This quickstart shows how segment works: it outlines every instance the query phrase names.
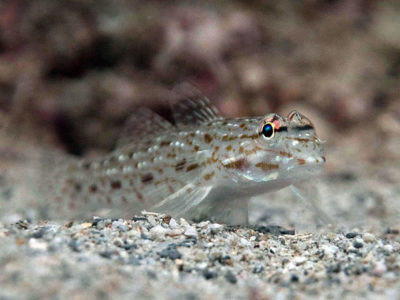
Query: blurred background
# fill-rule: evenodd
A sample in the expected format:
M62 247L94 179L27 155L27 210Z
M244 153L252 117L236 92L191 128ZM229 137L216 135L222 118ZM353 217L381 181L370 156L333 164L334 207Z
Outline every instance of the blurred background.
M131 1L74 0L66 1L40 0L32 1L14 0L0 2L0 97L1 121L12 115L24 137L39 139L43 145L55 146L68 153L80 156L100 155L112 150L124 122L135 108L145 105L162 114L166 114L172 87L182 82L190 82L211 99L225 116L263 115L273 111L284 115L295 108L312 120L320 137L327 142L326 174L314 195L325 209L341 220L374 224L392 224L397 221L400 203L400 41L400 3L396 1L358 0L204 1ZM271 220L269 213L254 216L260 220Z

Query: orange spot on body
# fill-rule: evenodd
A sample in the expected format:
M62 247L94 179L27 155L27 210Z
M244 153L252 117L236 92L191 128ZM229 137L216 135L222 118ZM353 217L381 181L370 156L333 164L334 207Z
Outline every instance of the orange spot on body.
M244 151L245 155L249 155L257 153L257 151L259 151L263 149L257 146L255 146L255 147L249 150L246 150Z
M303 165L306 164L306 160L302 159L297 159L297 160L299 164L299 165Z
M249 139L254 139L258 138L258 134L249 135L245 134L244 134L240 136L240 139L246 139L251 138Z
M236 169L242 169L247 163L245 159L243 158L239 159L238 159L225 164L224 165L225 168Z
M161 141L160 143L160 147L164 147L170 145L171 141Z
M256 166L257 168L261 168L264 172L265 171L276 169L279 169L279 165L277 164L273 164L261 162L259 163L257 163Z
M212 172L208 174L204 175L204 179L207 181L211 179L215 174L214 170L213 172Z
M284 151L280 151L280 153L279 151L280 155L285 156L289 158L293 157L291 156L293 155L289 153Z
M189 165L186 170L188 172L193 170L199 167L199 166L196 162L195 164Z
M233 136L225 135L222 137L222 141L230 141L235 140L239 137L236 136Z
M211 144L212 138L208 133L204 135L204 141L209 144L210 142Z
M134 190L136 196L140 202L143 202L143 195L139 192L136 190Z

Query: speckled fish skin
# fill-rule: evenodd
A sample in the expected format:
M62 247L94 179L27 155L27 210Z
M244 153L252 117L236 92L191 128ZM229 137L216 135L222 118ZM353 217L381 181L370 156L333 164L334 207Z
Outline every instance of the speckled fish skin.
M102 214L114 217L129 217L142 210L155 211L196 220L209 219L230 224L244 224L248 222L248 202L252 196L276 190L322 173L324 161L323 146L316 134L312 122L294 110L286 118L275 114L258 117L223 119L207 99L186 99L174 107L175 126L148 110L142 109L133 115L116 150L105 157L91 161L87 160L75 161L57 169L50 182L50 186L46 186L47 200L41 210L45 216L52 218L81 218ZM265 137L262 132L264 125L269 122L276 130L272 138Z

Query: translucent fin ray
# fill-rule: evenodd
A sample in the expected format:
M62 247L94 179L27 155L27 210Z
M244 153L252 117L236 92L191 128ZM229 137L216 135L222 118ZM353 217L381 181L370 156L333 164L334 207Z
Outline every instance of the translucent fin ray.
M161 202L153 207L154 210L160 212L167 212L172 215L177 216L181 216L183 215L192 208L200 204L206 197L209 193L213 186L203 186L199 187L192 184L188 184L173 194L172 194L166 198Z
M333 220L324 212L322 210L316 202L315 196L304 197L302 193L296 185L293 184L289 186L289 187L294 194L306 205L311 208L314 212L314 216L316 220L317 221L321 224L323 225L334 224Z
M179 95L180 101L170 105L171 107L176 125L179 127L184 126L190 126L202 124L206 122L216 120L222 118L216 107L210 103L209 99L202 95L201 92L194 88L195 87L185 85L175 89L176 94Z
M173 129L175 127L166 120L157 114L146 108L140 108L132 114L126 122L119 139L117 143L117 148L125 146L129 144L136 143L143 143L144 140L148 140L158 135L162 132Z

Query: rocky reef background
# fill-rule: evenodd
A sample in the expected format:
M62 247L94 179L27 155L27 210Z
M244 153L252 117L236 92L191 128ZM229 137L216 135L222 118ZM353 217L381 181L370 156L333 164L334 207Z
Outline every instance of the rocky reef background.
M68 152L83 156L93 151L111 150L123 122L137 106L145 105L162 112L167 106L170 88L181 82L190 82L211 98L226 116L265 114L272 111L286 113L293 108L303 111L317 124L320 134L331 145L338 145L350 135L354 142L367 145L359 155L359 160L379 160L399 157L395 146L389 140L399 132L400 41L399 4L395 1L237 1L121 1L28 1L3 1L0 6L0 107L4 114L14 113L52 135Z

